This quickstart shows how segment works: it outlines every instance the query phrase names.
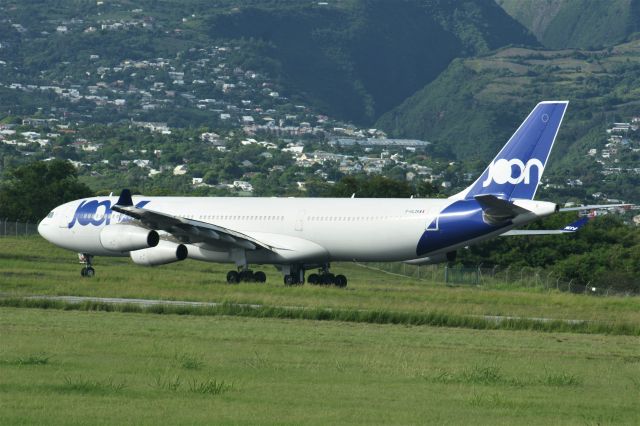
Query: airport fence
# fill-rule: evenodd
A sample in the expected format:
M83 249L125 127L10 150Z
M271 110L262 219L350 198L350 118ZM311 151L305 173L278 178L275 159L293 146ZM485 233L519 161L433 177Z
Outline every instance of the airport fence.
M398 262L392 263L377 262L365 264L366 267L379 270L388 273L451 286L462 285L479 286L495 288L534 288L546 290L556 290L579 294L604 295L622 295L635 296L640 295L640 289L623 289L607 286L603 286L596 282L584 284L571 281L564 281L556 276L553 271L549 271L542 268L520 267L494 268L450 266L446 264L426 265L410 265Z
M22 236L37 235L37 224L26 222L16 221L5 218L0 220L0 237L14 236Z

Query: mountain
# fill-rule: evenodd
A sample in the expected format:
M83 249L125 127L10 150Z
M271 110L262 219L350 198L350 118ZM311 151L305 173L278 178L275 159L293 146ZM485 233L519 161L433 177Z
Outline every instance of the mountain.
M271 59L293 93L305 93L320 109L339 117L361 123L370 123L438 76L454 58L482 53L510 44L537 46L535 38L492 1L403 0L392 2L360 0L343 3L341 7L300 5L293 3L277 8L254 5L238 8L212 16L207 21L208 33L211 37L242 38L259 41L264 47L260 53Z
M596 49L617 44L627 40L634 33L640 31L640 2L636 0L609 0L605 1L591 0L496 0L499 5L510 15L530 30L545 47L554 49L567 48L573 48Z
M546 51L514 47L501 49L490 55L475 58L457 59L434 81L378 120L376 126L396 137L420 138L433 142L437 153L467 161L476 160L489 161L506 141L534 105L541 100L568 99L570 103L552 158L552 169L569 178L591 176L589 180L603 188L600 170L609 171L619 177L622 170L637 168L639 146L627 147L615 165L601 164L586 155L589 148L605 149L608 142L605 127L616 121L629 121L632 116L640 116L640 39L599 51L561 50L557 51ZM629 172L626 183L639 181L636 172Z
M438 76L453 59L485 53L506 45L539 46L534 36L492 0L399 0L395 1L351 0L324 2L301 2L294 0L195 0L79 2L73 0L29 1L8 0L0 5L0 56L12 73L10 82L33 84L35 80L61 82L73 80L73 84L96 72L96 67L119 67L123 61L154 60L158 58L188 58L193 52L230 41L241 49L233 51L233 61L230 65L265 73L278 82L283 94L294 102L300 100L333 117L368 125Z

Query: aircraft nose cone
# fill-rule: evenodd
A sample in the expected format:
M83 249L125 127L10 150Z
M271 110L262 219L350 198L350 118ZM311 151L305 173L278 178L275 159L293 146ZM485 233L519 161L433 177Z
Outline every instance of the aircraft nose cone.
M47 221L46 220L42 220L38 225L37 229L39 234L44 238L50 241L50 232L51 224L47 223Z

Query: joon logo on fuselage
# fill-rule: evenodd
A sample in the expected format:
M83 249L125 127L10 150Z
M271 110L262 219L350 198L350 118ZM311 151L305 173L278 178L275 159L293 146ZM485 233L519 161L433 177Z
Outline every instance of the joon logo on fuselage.
M492 182L500 185L508 183L513 185L521 183L529 184L531 179L531 169L536 166L538 183L544 170L544 166L540 160L535 158L529 159L526 164L522 161L516 158L511 160L503 159L496 160L490 164L486 180L482 184L483 187L488 187Z
M74 227L76 223L82 226L92 225L97 226L104 224L109 225L111 221L111 217L113 212L111 209L111 201L109 200L99 201L94 199L82 201L77 208L71 221L68 225L68 229ZM134 207L142 208L151 201L140 201Z

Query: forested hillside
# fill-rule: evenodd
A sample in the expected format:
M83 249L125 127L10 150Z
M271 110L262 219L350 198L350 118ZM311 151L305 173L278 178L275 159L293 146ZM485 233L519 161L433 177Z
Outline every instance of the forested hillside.
M273 65L296 92L307 93L322 109L357 122L370 122L402 101L436 77L454 58L482 53L509 44L536 45L535 39L491 1L426 1L408 0L389 2L359 0L352 2L349 8L302 7L296 6L274 9L257 6L244 8L213 16L206 22L210 34L217 37L250 38L264 43L261 53L274 61Z
M531 31L545 47L554 49L569 48L602 48L626 41L631 34L640 31L640 2L636 0L495 0L508 13Z
M542 100L567 99L570 103L552 158L550 171L554 170L565 178L582 178L594 184L593 192L624 187L628 188L627 197L637 197L637 174L625 174L619 170L610 170L610 176L603 182L600 172L605 166L586 154L589 149L604 148L607 141L606 126L617 121L628 121L631 117L640 115L640 41L634 41L601 51L545 51L516 48L503 49L491 55L477 58L456 60L436 80L379 120L377 125L397 137L410 136L432 141L439 153L464 160L481 159L487 162L491 159L537 102ZM635 145L615 163L617 168L637 168L638 154Z
M0 55L6 66L3 70L13 74L11 82L27 83L72 81L77 85L89 80L97 66L114 67L124 61L188 57L195 51L231 41L240 48L234 52L231 65L267 74L279 83L285 96L306 101L325 114L362 124L369 124L435 78L454 58L478 54L511 44L534 46L538 43L531 34L493 1L402 0L391 2L364 0L325 2L226 0L213 3L205 0L157 1L78 2L69 0L23 2L10 1L1 7L5 15L0 26Z

